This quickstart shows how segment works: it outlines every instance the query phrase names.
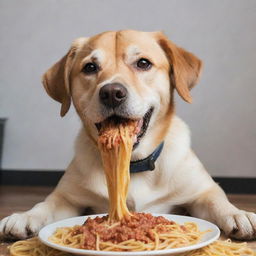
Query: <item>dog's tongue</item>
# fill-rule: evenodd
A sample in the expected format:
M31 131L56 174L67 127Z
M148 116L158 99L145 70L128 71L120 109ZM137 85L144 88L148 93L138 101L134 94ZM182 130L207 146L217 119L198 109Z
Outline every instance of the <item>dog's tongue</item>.
M142 127L143 123L143 119L141 119L137 121L137 125L134 132L133 143L135 144L137 141L137 136L139 133Z
M143 123L143 119L141 119L137 121L137 126L135 132L137 135L139 133L142 127Z

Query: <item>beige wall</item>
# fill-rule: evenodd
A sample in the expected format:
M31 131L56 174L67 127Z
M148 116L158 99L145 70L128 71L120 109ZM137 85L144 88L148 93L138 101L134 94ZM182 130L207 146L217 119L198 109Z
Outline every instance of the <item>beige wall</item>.
M64 169L72 157L73 149L72 142L79 126L79 122L73 110L63 120L58 117L59 105L46 96L40 82L40 76L46 69L65 53L73 39L80 36L90 36L102 31L129 28L149 31L164 30L173 41L195 53L204 61L205 67L200 84L193 91L194 103L190 106L177 98L177 111L191 127L193 147L211 174L221 176L256 176L256 71L256 0L195 0L191 1L153 0L131 0L127 1L113 0L57 0L36 1L32 0L0 0L0 59L1 63L0 76L0 117L8 117L2 167L12 169Z

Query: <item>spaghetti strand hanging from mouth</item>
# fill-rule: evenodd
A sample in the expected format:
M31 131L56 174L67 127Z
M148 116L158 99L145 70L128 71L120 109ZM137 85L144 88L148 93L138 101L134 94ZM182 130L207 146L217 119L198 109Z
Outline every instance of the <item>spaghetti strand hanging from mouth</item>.
M108 189L109 197L109 223L119 221L126 216L131 215L126 205L126 201L130 179L129 166L130 164L131 154L133 146L133 142L137 124L137 121L130 120L120 124L118 126L113 122L109 122L103 125L99 135L98 144L101 154Z

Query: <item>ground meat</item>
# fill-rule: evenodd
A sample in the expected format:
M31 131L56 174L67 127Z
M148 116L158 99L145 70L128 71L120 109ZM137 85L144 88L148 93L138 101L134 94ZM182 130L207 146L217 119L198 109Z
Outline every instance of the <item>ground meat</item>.
M170 225L175 223L161 216L156 217L146 213L133 213L133 214L122 219L120 223L114 224L110 227L108 221L108 216L93 218L95 219L88 218L84 224L76 230L76 233L82 233L85 237L85 242L83 248L86 249L95 250L96 238L96 234L98 234L101 241L110 241L116 244L130 239L133 239L147 243L155 240L153 231L151 230L157 226L157 231L161 233L166 231L164 225Z

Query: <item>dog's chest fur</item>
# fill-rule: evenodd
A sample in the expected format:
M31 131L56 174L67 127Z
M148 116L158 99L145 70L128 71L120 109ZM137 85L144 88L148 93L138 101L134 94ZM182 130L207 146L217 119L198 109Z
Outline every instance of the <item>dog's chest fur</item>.
M146 211L164 213L170 212L171 208L177 204L172 199L178 195L172 192L176 190L172 183L172 173L175 173L176 167L184 155L185 149L189 147L189 143L186 138L189 134L187 128L181 120L175 117L172 122L172 126L166 138L163 151L157 160L155 170L132 174L127 201L129 209L133 211ZM72 183L76 184L73 190L73 195L67 195L71 201L75 201L82 206L89 206L95 209L97 213L108 211L108 194L101 158L97 148L90 140L83 130L77 138L76 149L76 156L74 162L74 166L71 170L69 175L70 179L74 179ZM72 184L71 183L69 179L68 184Z
M166 204L165 200L161 200L168 195L168 187L167 183L160 186L158 184L154 184L155 179L151 176L156 176L151 172L146 172L148 173L132 174L129 190L127 201L128 208L132 211L142 212L153 212L164 213L169 212L171 208L170 204ZM90 189L94 196L91 207L97 212L108 212L108 197L106 183L104 179L104 175L103 170L101 170L102 178L97 175L97 179L95 176L89 178L94 186L90 186L89 190ZM103 182L100 184L96 184L101 180ZM155 172L160 171L156 169Z

